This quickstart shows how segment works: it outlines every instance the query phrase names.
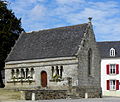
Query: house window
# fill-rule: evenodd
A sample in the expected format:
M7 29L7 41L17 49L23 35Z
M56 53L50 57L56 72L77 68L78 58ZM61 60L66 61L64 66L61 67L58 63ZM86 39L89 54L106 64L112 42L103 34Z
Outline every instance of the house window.
M115 56L115 50L116 49L112 48L110 50L110 56L113 57Z
M119 90L119 80L107 80L107 85L106 83L107 87L107 90Z
M114 64L110 64L110 74L115 74L116 72L116 65Z
M119 64L107 64L106 67L106 73L109 74L119 74Z
M110 80L110 90L115 90L116 88L116 80Z
M92 75L91 74L92 62L92 50L91 47L88 51L88 76Z

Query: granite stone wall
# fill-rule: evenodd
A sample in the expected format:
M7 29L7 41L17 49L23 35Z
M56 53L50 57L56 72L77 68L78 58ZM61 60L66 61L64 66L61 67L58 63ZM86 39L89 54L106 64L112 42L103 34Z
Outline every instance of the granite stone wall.
M33 99L38 100L43 100L56 99L66 99L67 97L67 90L28 90L23 92L25 92L25 100L32 100L32 96L33 98L32 94L34 93L35 94L35 98Z
M78 65L78 59L75 57L70 58L72 57L65 58L64 56L64 58L60 58L49 60L45 61L47 60L35 62L30 61L32 62L23 62L25 63L21 62L17 63L17 61L15 64L13 63L6 64L6 68L5 70L6 74L4 75L6 75L5 84L7 88L16 87L16 88L23 87L27 88L32 87L37 87L42 88L41 83L41 72L44 71L47 73L47 89L57 89L57 90L65 88L63 89L65 89L69 86L68 83L68 78L71 78L72 80L71 84L73 85L71 86L77 86L78 84L78 67L77 69ZM30 84L29 81L24 81L22 84L20 81L16 80L15 83L15 85L11 78L11 70L14 69L20 69L23 68L34 68L35 72L35 77ZM62 77L63 78L59 81L54 81L52 78L52 66L57 67L55 66L61 67L59 66L63 66Z
M78 53L78 57L79 61L77 62L79 62L78 67L78 86L81 87L95 87L99 89L100 89L100 72L101 74L100 65L100 56L96 43L95 37L92 27L93 26L89 26L88 29L84 35L83 40L81 43L79 52ZM92 54L91 69L91 73L92 74L88 75L88 52L90 48L92 50ZM94 91L94 88L93 89Z
M95 87L71 87L67 90L39 90L41 89L33 90L24 90L20 91L23 93L21 95L23 100L43 100L58 99L65 99L69 98L73 99L80 98L99 98L103 97L101 96L102 94L99 88Z

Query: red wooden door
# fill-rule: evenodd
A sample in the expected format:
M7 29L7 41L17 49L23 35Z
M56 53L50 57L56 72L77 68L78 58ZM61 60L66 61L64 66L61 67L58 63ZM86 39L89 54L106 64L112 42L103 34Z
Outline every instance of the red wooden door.
M46 87L47 85L47 73L44 71L42 71L41 74L41 83L42 87Z

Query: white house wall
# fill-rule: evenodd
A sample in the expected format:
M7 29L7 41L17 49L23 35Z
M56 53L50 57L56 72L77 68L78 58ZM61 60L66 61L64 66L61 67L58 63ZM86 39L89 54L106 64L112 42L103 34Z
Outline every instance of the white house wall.
M111 79L115 80L119 80L119 84L120 83L120 66L119 68L119 74L114 75L110 75L106 74L106 65L109 64L119 64L119 67L120 65L120 58L109 58L107 59L102 59L101 62L101 83L102 91L104 96L119 96L120 98L120 84L119 86L119 90L115 90L111 91L112 90L107 90L106 85L107 87L106 80L113 80Z

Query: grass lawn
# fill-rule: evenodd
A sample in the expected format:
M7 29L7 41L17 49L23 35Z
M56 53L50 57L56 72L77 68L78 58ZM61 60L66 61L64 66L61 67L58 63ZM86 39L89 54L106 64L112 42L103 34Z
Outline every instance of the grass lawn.
M20 100L21 94L19 91L12 90L4 89L0 89L0 100L3 100L1 101L6 100Z

